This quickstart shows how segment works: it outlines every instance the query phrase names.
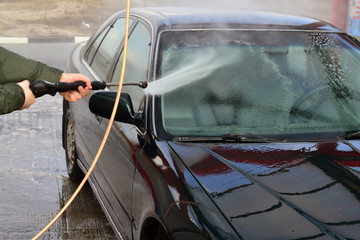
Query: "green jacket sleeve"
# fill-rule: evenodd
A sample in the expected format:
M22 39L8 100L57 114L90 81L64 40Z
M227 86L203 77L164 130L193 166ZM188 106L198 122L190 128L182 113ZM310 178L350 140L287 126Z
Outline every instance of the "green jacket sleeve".
M0 46L0 84L12 82L19 82L24 80L28 80L32 82L38 79L41 79L52 82L59 82L60 78L63 71L56 68L51 67L45 64L26 58L8 50Z
M23 104L25 99L24 94L20 86L15 83L25 80L32 82L36 80L41 79L52 82L58 82L60 79L63 72L62 70L48 66L48 65L26 58L4 48L0 46L0 114L9 113L13 111L21 108Z
M25 96L23 91L21 87L18 84L14 83L6 83L8 84L0 85L0 114L5 114L20 109L23 105L25 100Z

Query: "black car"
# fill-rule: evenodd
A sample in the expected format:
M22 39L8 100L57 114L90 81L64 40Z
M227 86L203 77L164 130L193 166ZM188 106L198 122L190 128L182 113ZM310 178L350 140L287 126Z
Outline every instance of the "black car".
M314 19L270 13L214 9L166 8L131 9L129 45L124 84L148 83L148 88L124 85L115 122L104 150L89 181L102 207L119 238L148 240L165 239L360 239L360 140L360 47L358 41L332 25ZM63 137L69 176L75 180L87 171L100 145L114 104L117 86L100 91L91 91L91 95L74 103L64 102ZM69 71L85 74L95 81L118 82L120 77L126 12L122 11L109 18L88 41L77 46L70 57Z

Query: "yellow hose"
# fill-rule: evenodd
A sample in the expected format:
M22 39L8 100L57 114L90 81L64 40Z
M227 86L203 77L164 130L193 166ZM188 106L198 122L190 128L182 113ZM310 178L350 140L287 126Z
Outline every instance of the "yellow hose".
M103 138L102 142L96 155L87 173L82 181L72 196L66 204L47 226L42 229L32 240L36 240L54 224L57 220L65 211L70 205L76 197L88 179L94 168L95 167L102 152L109 135L111 128L113 124L116 113L118 106L121 94L124 77L126 64L127 52L128 40L129 28L129 24L130 0L127 0L126 9L126 22L124 40L123 60L120 79L119 84L118 90L115 102L110 120L106 131Z

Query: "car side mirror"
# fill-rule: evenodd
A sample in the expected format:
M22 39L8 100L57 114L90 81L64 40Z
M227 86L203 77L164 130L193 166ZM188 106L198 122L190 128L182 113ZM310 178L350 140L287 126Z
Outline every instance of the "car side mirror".
M105 118L110 119L115 101L117 93L116 91L101 91L94 93L91 97L89 101L89 107L90 111L94 114ZM122 92L121 95L118 107L115 118L115 121L138 125L141 121L136 117L140 114L134 112L131 98L128 93Z

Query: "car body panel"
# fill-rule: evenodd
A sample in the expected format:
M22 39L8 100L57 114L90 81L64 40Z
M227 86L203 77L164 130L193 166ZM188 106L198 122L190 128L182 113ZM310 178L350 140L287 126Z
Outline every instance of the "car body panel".
M165 141L156 141L152 144L146 144L143 148L146 154L139 158L139 181L148 183L145 185L137 184L138 181L134 181L134 199L140 199L136 196L143 196L142 193L148 191L147 197L151 196L153 204L152 209L161 218L173 239L206 239L206 235L213 236L212 238L219 238L224 237L228 239L235 239L239 237L228 224L225 218L219 213L217 208L204 192L201 187L176 154ZM136 214L143 215L142 210ZM146 188L141 190L141 186Z
M346 143L342 142L332 142L328 143L313 143L251 144L193 144L171 143L172 148L176 151L217 205L244 238L258 239L262 236L274 236L279 239L310 238L322 236L327 231L345 238L356 238L360 233L359 221L360 215L359 169L360 165L359 152ZM263 230L260 232L255 230L259 228Z

